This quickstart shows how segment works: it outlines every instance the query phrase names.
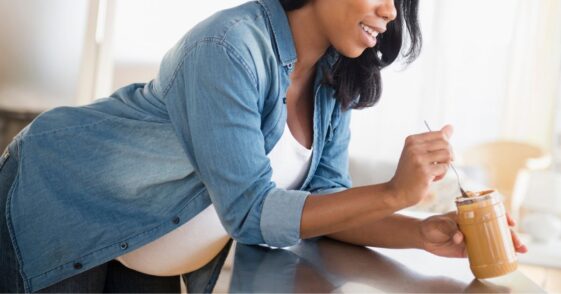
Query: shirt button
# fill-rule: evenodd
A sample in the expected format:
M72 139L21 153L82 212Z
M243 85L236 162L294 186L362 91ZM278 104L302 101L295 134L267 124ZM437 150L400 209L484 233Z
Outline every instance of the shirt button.
M282 100L284 105L285 103L286 105L286 99L288 98L284 97Z
M80 263L74 263L73 268L74 266L74 269L78 270L82 268L84 266Z
M175 224L179 224L180 220L181 219L177 216L173 218L172 222Z
M128 247L128 243L126 242L122 242L121 244L120 242L120 247L122 250L126 250Z

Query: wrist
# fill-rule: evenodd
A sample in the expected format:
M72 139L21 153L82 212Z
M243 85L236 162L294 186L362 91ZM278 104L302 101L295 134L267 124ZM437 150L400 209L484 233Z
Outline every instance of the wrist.
M423 232L423 220L419 219L416 219L414 228L415 227L413 235L414 237L414 247L417 249L427 250L426 249Z
M382 184L384 188L385 193L384 194L384 201L389 208L395 211L397 211L405 208L409 206L404 199L405 199L402 194L401 190L397 187L390 181L383 184Z

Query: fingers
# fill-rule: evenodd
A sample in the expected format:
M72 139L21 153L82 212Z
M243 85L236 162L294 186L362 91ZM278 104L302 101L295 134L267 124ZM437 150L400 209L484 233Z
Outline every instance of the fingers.
M406 143L410 142L411 143L417 143L417 144L425 142L437 140L441 140L448 141L452 134L452 128L449 124L442 129L443 130L438 131L434 131L417 134L408 136L406 140Z
M455 244L459 244L463 242L464 238L462 233L458 230L454 235L453 237L453 241Z
M435 139L437 140L425 141L423 142L418 144L418 147L426 152L431 152L440 150L449 149L451 150L451 147L448 141L441 139Z
M435 151L425 154L427 155L423 159L428 163L442 163L449 164L451 163L453 159L453 155L450 149L443 149L441 150Z
M506 212L506 216L508 225L512 227L515 226L516 226L516 221L514 220L509 212Z
M466 258L468 257L468 254L467 247L464 246L463 250L462 251L461 257Z
M450 144L442 132L433 132L424 134L409 136L406 140L405 147L411 155L417 157L425 163L449 163L454 160L454 155ZM426 139L436 135L433 133L438 133L434 139Z
M455 212L451 212L446 214L442 215L442 224L440 228L443 232L444 233L450 236L450 238L454 244L460 244L464 241L464 237L463 233L459 230L456 220L456 214Z
M457 226L457 214L454 210L450 212L442 215L431 217L424 221L429 221L430 225L425 233L427 239L426 241L441 247L446 246L448 247L446 256L464 258L468 256L467 248L465 245L465 239L463 234L459 230ZM517 234L514 231L510 230L510 232L514 248L517 253L525 253L529 250L521 241ZM509 219L509 225L514 223L509 214L506 219Z
M510 230L511 236L513 244L514 247L516 252L521 253L526 253L528 250L526 246L522 243L518 235L511 229ZM514 227L516 225L516 221L514 220L509 212L506 212L506 216L507 222L510 227Z
M435 182L442 180L444 178L445 174L440 174L442 175L439 175L435 177L434 178L432 181Z
M463 243L464 239L464 235L463 234L459 229L457 223L457 213L454 211L452 211L447 213L440 216L441 217L443 221L441 222L443 223L440 227L444 232L448 232L448 235L450 235L452 240L454 244L459 244Z
M453 257L462 258L467 258L468 256L467 248L464 243L455 245L455 250L456 252Z
M398 198L402 198L403 205L413 205L417 203L428 194L429 186L431 182L441 178L445 175L448 168L448 164L453 158L451 149L448 142L448 137L452 132L451 127L446 127L439 131L407 136L405 142L395 175L390 182L397 192ZM403 196L405 195L416 195L414 196Z
M420 176L430 181L434 181L443 177L446 173L448 169L449 165L451 161L451 152L448 150L444 150L428 153L422 153L422 151L417 150L414 148L412 149L408 149L405 157L409 163L411 163L417 170L422 172L422 174L418 174L418 178Z
M516 233L511 229L510 231L512 239L513 244L516 252L521 253L525 253L528 251L527 247L523 244Z
M444 126L440 131L444 133L446 137L447 138L449 139L453 134L453 126L448 124Z
M430 171L429 171L433 178L432 181L436 181L443 178L447 172L448 170L448 164L433 164L429 166Z
M459 230L455 221L445 216L438 216L434 221L434 228L439 232L437 233L435 232L434 236L440 235L439 242L446 242L451 241L456 244L462 243L463 239L463 234ZM437 240L432 240L435 241Z

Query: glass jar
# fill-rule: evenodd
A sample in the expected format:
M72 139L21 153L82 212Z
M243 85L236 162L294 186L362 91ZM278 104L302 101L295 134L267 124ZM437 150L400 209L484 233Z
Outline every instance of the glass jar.
M464 235L471 269L476 278L481 279L490 278L504 275L517 269L517 263L516 256L510 231L507 222L505 210L499 194L492 190L472 194L474 197L460 197L456 198L456 203L458 215L458 224L461 231Z

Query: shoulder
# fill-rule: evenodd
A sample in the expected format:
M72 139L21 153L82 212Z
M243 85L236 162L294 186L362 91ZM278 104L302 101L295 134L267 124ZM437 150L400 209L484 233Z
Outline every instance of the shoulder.
M196 25L165 55L160 67L159 82L161 86L171 83L175 74L181 71L184 62L195 63L202 66L209 61L214 60L227 59L243 67L246 72L259 84L264 83L262 79L273 67L276 63L275 54L270 26L263 6L256 2L249 2L239 6L218 12Z
M189 36L186 41L187 45L210 39L219 43L226 42L235 45L241 45L255 41L263 38L268 40L268 23L266 13L261 5L256 2L249 2L242 5L232 8L224 10L218 12L196 25L188 34Z

